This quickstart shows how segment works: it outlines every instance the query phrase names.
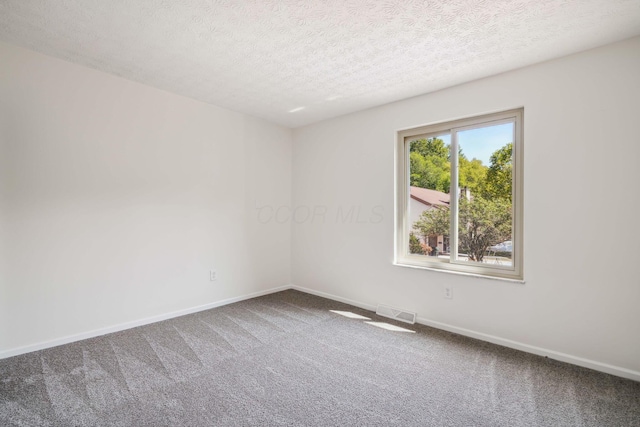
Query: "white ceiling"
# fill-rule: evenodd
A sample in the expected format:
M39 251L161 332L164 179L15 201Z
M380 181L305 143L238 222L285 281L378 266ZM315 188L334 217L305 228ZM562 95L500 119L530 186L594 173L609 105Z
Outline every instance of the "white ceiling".
M640 0L323 0L0 0L0 40L4 41L236 111L258 116L279 124L294 127L424 93L634 36L640 34Z

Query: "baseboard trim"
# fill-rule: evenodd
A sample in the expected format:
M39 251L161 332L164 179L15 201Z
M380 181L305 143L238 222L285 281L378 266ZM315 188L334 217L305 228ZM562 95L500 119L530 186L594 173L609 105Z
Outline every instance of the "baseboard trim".
M418 317L417 323L465 336L496 344L506 347L545 357L594 370L640 382L640 372L596 361L531 345L459 327L439 322L424 318Z
M640 372L592 360L531 345L471 330L440 322L435 321L422 317L418 317L416 322L423 325L469 337L514 349L583 367L640 382ZM376 307L372 305L363 303L327 293L293 285L290 288L303 292L355 306L367 310L375 312Z
M303 287L293 285L289 288L296 290L306 293L321 297L332 300L358 307L366 310L376 312L376 306L371 305L363 303L353 300L334 295L327 293Z
M57 346L95 337L157 322L222 306L245 300L262 296L286 290L291 288L290 284L283 286L269 289L249 294L222 300L202 305L136 320L72 335L3 351L0 351L0 359L11 357L27 353Z

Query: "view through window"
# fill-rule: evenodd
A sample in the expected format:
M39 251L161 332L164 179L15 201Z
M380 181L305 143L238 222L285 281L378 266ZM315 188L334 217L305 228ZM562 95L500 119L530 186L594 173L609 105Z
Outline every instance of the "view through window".
M400 264L409 264L512 278L521 278L521 162L517 158L521 155L522 109L509 112L424 127L399 133L400 155L399 178L404 185L399 212L401 239L397 257Z

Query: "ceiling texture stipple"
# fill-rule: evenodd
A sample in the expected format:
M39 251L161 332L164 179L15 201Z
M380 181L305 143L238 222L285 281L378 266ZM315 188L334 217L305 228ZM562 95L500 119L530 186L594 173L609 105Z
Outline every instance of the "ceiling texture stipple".
M395 101L635 36L640 34L640 0L324 0L0 0L0 40L239 112L257 116L288 127L297 127L340 115Z

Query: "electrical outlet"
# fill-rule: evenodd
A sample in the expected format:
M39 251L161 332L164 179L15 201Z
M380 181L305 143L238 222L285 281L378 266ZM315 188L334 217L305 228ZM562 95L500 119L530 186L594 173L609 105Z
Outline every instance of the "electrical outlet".
M214 270L210 270L210 281L216 281L217 279L217 272Z
M453 289L450 287L445 287L444 290L444 298L447 299L453 299Z

